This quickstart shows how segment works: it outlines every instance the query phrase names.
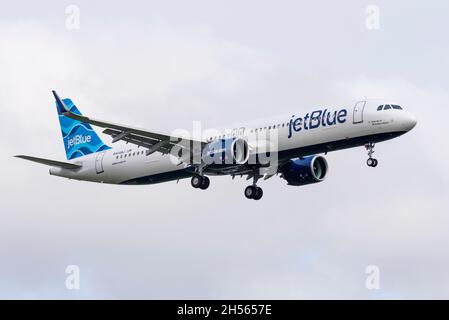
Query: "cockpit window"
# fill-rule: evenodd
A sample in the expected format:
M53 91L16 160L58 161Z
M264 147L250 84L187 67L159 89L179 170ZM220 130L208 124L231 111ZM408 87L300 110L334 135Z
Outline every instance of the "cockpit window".
M403 110L401 106L397 105L380 105L379 107L378 105L377 111L393 109L399 110Z

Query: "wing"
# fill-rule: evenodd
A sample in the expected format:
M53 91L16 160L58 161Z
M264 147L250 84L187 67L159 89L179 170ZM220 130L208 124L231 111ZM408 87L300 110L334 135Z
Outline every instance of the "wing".
M60 108L63 112L63 115L69 118L100 127L105 128L104 133L113 137L112 143L122 140L143 147L148 148L147 155L156 152L169 153L173 147L177 146L177 147L185 149L193 150L195 145L201 149L205 142L191 139L154 132L113 123L99 120L76 114L70 111L59 97L55 91L52 92Z
M82 166L80 165L64 162L57 161L34 157L22 155L17 155L15 157L34 162L50 166L63 168L64 169L68 169L73 170L81 168Z

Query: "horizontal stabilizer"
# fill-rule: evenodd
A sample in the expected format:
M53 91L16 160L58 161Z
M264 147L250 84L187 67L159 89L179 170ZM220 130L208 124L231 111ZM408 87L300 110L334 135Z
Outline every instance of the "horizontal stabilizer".
M81 168L81 165L74 164L70 163L57 161L28 156L22 155L18 155L14 157L23 159L50 166L63 168L64 169L68 169L73 170Z

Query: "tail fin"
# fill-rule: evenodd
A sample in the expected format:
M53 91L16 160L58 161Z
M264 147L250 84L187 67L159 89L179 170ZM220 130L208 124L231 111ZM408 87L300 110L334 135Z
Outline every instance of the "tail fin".
M111 148L104 143L89 124L68 118L63 115L66 109L76 114L81 115L81 113L73 103L71 99L60 99L55 91L53 91L56 101L56 105L66 153L67 159L70 160L90 154L107 150Z

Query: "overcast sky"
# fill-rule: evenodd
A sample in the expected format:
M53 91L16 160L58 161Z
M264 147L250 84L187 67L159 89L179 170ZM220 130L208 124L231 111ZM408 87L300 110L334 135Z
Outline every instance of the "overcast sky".
M0 1L0 83L1 133L0 298L372 298L449 298L449 153L447 120L449 116L449 44L447 38L449 5L447 1L204 1L127 1L125 5L106 1L13 1ZM327 154L330 171L325 183L293 188L277 177L261 183L265 197L260 201L248 201L243 195L246 180L213 177L208 191L193 190L189 180L150 186L112 186L70 181L48 175L48 168L12 158L16 153L66 160L51 89L56 89L62 97L70 97L83 113L111 121L166 132L179 128L192 129L192 121L201 120L205 128L283 113L301 112L319 106L352 106L360 97L394 99L417 116L419 124L413 131L397 139L376 145L376 155L380 165L375 169L366 167L366 150L359 148ZM81 290L66 290L66 266L78 265L81 273ZM372 264L380 269L380 290L367 290L365 269ZM76 5L80 12L79 29L74 29L65 9L70 3ZM372 9L379 10L379 20L373 22Z

